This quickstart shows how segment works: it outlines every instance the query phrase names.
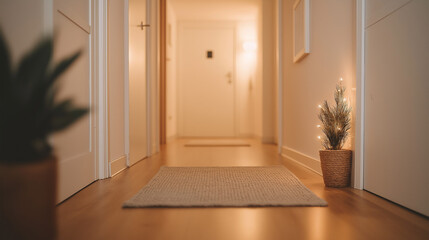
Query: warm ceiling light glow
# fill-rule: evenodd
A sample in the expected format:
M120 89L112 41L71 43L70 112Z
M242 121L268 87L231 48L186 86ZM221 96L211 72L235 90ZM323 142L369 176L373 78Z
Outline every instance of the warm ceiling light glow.
M257 49L257 45L256 42L252 41L247 41L243 43L243 49L246 51L255 51Z
M321 136L316 137L319 139L321 139Z
M343 81L343 79L344 78L340 77L340 81Z
M318 107L321 108L323 107L319 104Z
M321 126L322 125L317 125L317 128L320 128Z

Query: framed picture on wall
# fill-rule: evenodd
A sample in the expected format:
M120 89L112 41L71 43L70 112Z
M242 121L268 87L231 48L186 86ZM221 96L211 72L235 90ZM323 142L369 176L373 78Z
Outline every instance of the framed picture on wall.
M294 63L298 62L303 58L310 53L310 0L296 0L293 7L293 59Z

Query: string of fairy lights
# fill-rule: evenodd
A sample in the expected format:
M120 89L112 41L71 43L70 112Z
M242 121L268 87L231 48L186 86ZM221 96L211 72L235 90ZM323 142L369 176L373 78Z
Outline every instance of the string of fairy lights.
M342 113L344 113L345 110L348 116L349 113L350 115L350 110L351 110L349 102L349 99L343 96L345 88L342 87L342 85L344 80L341 76L337 85L337 87L338 95L336 93L336 96L342 96L344 98L336 99L337 102L338 100L337 105L345 106L345 108ZM325 107L325 108L329 108L325 100L325 103L323 107L322 104L318 104L318 108L321 109ZM339 131L337 132L341 132L342 128L338 127L337 123L335 123L335 127L329 129L335 129ZM323 142L322 140L326 139L319 135L318 137L317 135L317 139ZM317 128L319 129L323 128L321 124L316 125ZM346 118L348 118L347 127L348 129L345 131L347 132L349 128L349 117ZM326 126L324 126L324 130L325 130L326 130ZM328 134L324 131L325 135ZM345 126L339 125L343 127ZM336 132L338 131L333 131Z

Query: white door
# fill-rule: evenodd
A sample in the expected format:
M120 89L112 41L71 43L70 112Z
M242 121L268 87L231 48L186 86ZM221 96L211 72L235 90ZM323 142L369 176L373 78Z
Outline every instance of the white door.
M365 74L365 140L364 189L425 215L429 216L429 160L428 156L429 116L429 33L428 29L429 17L429 0L400 1L381 0L377 1L367 1L366 11Z
M76 0L72 1L64 0L54 0L54 6L55 46L54 57L57 61L80 50L83 52L80 57L62 77L60 87L60 98L67 97L72 97L79 106L87 107L91 110L88 115L73 125L68 129L53 136L53 141L55 149L55 153L58 158L58 201L61 202L81 189L96 180L96 170L95 151L96 147L95 138L95 126L94 91L94 84L92 76L91 67L92 58L91 49L90 14L91 4L91 0Z
M182 25L179 34L179 98L179 117L180 135L187 137L231 137L235 135L234 126L234 28L227 26L194 26Z
M146 157L147 157L147 116L146 71L146 37L147 27L137 27L141 24L146 22L146 0L130 0L129 3L129 122L130 144L130 166Z

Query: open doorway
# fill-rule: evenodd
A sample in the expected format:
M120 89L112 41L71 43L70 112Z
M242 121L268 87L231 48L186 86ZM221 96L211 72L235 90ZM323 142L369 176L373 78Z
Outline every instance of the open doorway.
M166 70L165 93L165 113L160 115L166 122L161 121L161 133L166 141L181 137L262 137L262 108L263 102L262 89L263 85L262 62L262 0L232 0L228 1L194 0L166 0L165 47L166 52L165 63Z

